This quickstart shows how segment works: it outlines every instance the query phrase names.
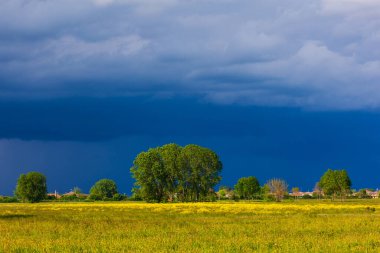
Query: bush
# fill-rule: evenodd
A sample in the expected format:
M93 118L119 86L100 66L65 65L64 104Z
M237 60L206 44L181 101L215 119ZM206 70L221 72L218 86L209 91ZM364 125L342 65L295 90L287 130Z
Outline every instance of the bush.
M259 182L256 177L251 176L250 177L246 177L240 178L234 188L238 195L243 199L253 199L259 194L261 189L260 186Z
M65 195L67 196L63 196L58 200L63 201L82 201L86 200L86 197L85 196L71 195Z
M116 193L112 198L112 200L117 201L122 201L127 199L128 198L127 195L123 194Z
M0 196L0 203L14 203L19 202L17 198L15 197L4 196Z
M98 195L92 194L90 194L87 198L88 200L95 201L102 200L102 197Z
M134 201L143 201L143 198L138 193L134 192L130 198L129 199L129 200Z
M143 198L140 192L140 189L139 189L135 187L133 188L132 189L132 194L130 198L129 199L129 200L134 201L142 201L143 199ZM177 197L178 196L175 196L175 200Z
M94 184L94 185L90 190L90 199L97 200L108 200L112 199L114 195L118 193L116 184L113 180L107 179L102 179L98 181Z
M276 201L276 197L274 195L270 194L266 195L263 196L263 201L269 201L267 202Z
M53 201L58 199L54 196L47 196L45 199L49 201Z

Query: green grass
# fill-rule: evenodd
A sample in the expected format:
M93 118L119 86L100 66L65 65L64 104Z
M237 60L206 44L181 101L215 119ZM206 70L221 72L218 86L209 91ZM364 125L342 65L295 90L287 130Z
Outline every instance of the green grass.
M250 252L254 251L263 252L380 252L380 201L376 200L337 202L307 200L283 203L233 202L181 204L151 204L127 202L119 203L76 203L0 204L0 252Z

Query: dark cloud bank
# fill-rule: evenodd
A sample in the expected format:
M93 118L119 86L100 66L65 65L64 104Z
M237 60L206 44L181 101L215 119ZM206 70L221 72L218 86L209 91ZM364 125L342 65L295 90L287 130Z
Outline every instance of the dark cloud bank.
M175 142L181 144L196 143L213 149L219 154L224 164L223 184L233 185L240 176L255 175L263 182L271 177L283 177L292 185L300 186L305 189L311 189L322 173L328 168L346 168L354 179L354 186L359 187L369 186L377 188L377 179L370 175L380 166L378 157L380 116L377 112L328 112L308 111L291 108L216 105L182 98L162 100L141 97L132 99L120 98L105 98L101 99L77 98L39 101L0 102L1 119L0 124L1 137L0 146L2 156L0 164L3 174L0 185L2 192L11 193L19 173L34 169L42 171L48 175L51 190L65 191L77 185L87 190L96 179L109 176L118 182L122 191L128 192L132 186L129 170L135 156L143 150L170 142Z

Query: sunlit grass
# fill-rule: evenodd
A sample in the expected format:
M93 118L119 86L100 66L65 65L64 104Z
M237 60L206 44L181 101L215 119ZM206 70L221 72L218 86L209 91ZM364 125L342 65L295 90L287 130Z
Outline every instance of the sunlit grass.
M152 204L131 202L91 203L0 204L0 252L175 252L250 252L254 251L277 252L380 252L380 202L376 200L341 202L319 201L312 200L283 203L236 202L166 204Z

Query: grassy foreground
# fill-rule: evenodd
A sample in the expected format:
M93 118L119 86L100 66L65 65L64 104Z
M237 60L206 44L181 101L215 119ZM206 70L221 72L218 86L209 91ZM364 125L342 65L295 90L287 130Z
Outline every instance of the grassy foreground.
M120 203L51 203L29 204L0 204L0 252L175 252L250 252L254 251L265 252L380 252L380 202L376 200L363 201L349 202L296 201L292 203L199 203L177 204L153 204L124 202Z

